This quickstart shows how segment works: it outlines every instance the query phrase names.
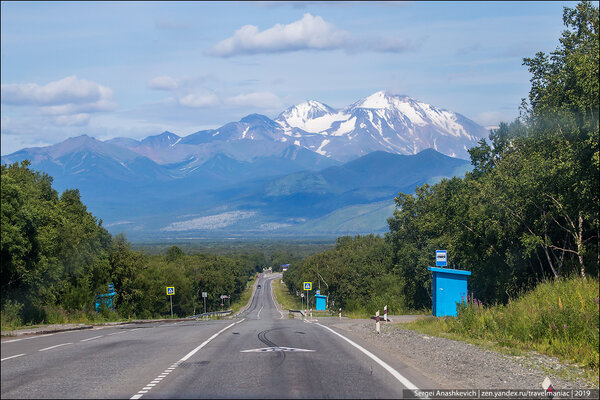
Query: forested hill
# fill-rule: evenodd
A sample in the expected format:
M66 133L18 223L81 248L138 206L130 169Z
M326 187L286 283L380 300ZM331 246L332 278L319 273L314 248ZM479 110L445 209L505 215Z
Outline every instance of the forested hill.
M439 184L419 186L414 195L401 194L395 198L396 209L389 221L389 232L385 238L371 236L339 238L334 249L311 257L284 273L284 279L291 290L299 290L302 281L328 281L330 299L349 310L361 308L372 313L387 303L395 313L408 309L431 307L431 273L425 268L435 264L435 249L448 249L449 267L473 271L469 281L469 292L486 303L504 302L542 281L576 275L598 279L599 247L599 61L598 8L589 2L581 2L574 8L565 8L563 18L566 28L555 51L549 55L539 51L533 58L524 58L523 62L531 74L531 87L528 98L523 100L520 119L502 125L490 135L490 143L483 139L469 151L474 169L463 178L444 179Z

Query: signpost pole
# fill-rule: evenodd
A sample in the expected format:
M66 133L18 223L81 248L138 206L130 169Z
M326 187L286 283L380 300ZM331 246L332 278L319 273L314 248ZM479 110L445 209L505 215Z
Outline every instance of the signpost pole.
M170 298L171 313L171 317L173 317L173 312L172 297L174 296L169 296Z
M204 313L206 313L206 297L203 297L204 303Z

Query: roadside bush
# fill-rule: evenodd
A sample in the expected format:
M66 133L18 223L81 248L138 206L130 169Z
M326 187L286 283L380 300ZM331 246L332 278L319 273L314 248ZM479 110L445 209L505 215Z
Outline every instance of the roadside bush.
M23 304L12 300L8 300L2 305L1 314L1 330L11 330L16 328L22 325L21 313L23 308Z

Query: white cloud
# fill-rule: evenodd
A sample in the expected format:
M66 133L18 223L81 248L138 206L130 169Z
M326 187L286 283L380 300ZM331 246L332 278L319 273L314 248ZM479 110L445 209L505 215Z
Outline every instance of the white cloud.
M91 81L84 79L80 79L75 76L71 76L49 83L43 86L35 83L15 84L2 84L1 88L2 102L6 104L21 105L48 106L70 104L91 104L109 100L112 96L112 89Z
M252 92L254 93L242 94L232 97L227 100L227 103L234 106L249 107L259 108L266 109L277 109L283 106L282 100L276 95L270 92Z
M147 83L147 87L151 89L160 90L166 90L170 91L174 90L178 88L178 84L176 80L171 77L167 76L159 76L152 79Z
M215 106L219 104L219 98L213 93L191 93L179 98L178 101L179 104L188 107L195 108L199 108Z
M336 28L333 24L326 21L321 17L305 13L302 19L286 25L278 24L261 32L256 25L245 25L235 32L233 36L220 42L204 53L209 55L227 57L245 54L272 53L302 50L331 50L340 49L352 53L364 51L387 52L400 52L408 50L410 46L401 38L393 37L355 37L346 31Z
M35 107L40 115L53 117L45 121L58 126L83 126L88 124L90 120L90 113L112 110L116 105L112 99L113 89L85 79L80 79L75 76L70 76L41 86L35 83L13 84L1 84L2 103L10 105Z
M332 24L325 21L321 16L313 16L307 12L301 20L286 25L278 24L262 32L255 25L245 25L235 32L233 36L220 42L206 53L212 55L226 57L241 54L248 54L278 52L306 49L312 49L323 50L344 47L350 39L350 35L346 32L338 29Z

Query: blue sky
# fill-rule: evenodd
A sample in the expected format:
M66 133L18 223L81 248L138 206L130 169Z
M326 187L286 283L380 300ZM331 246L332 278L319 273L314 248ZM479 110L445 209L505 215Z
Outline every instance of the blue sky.
M53 144L84 133L102 140L120 136L139 139L168 130L183 137L202 129L217 127L256 112L273 118L288 107L308 99L317 100L335 108L344 107L380 90L403 94L464 115L482 125L490 127L517 117L521 98L528 96L530 76L521 58L555 50L562 30L562 8L575 6L577 2L466 2L49 2L1 2L1 81L2 87L1 134L2 156L25 147Z

